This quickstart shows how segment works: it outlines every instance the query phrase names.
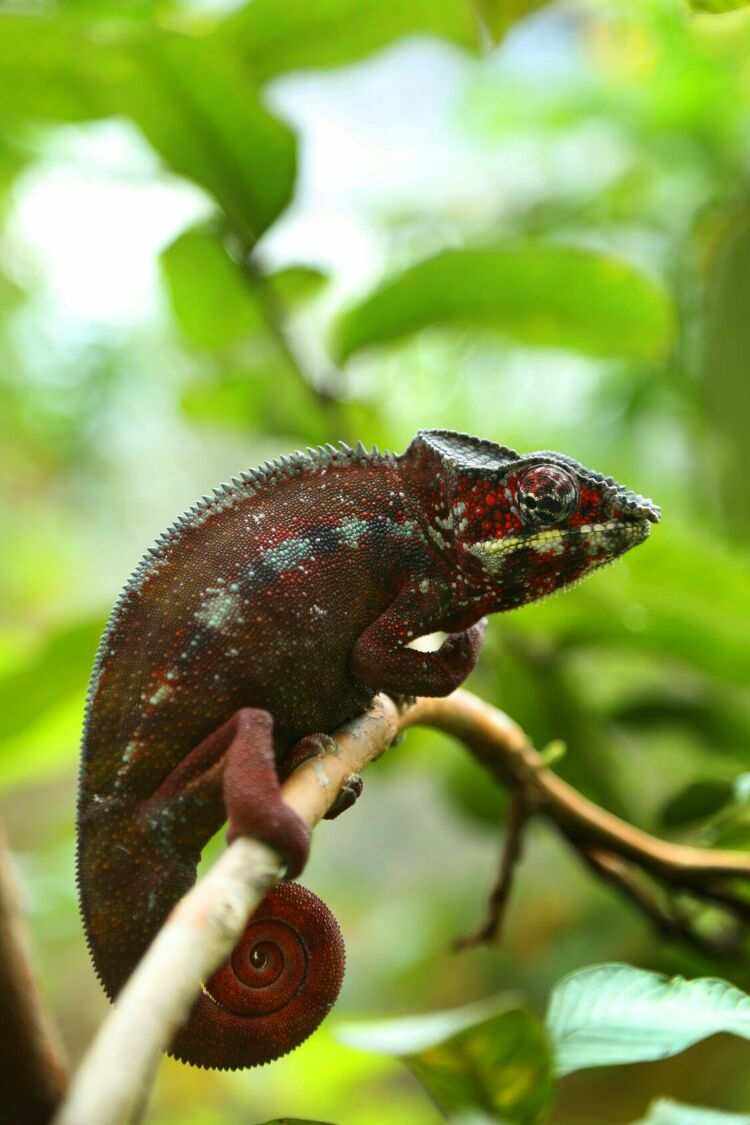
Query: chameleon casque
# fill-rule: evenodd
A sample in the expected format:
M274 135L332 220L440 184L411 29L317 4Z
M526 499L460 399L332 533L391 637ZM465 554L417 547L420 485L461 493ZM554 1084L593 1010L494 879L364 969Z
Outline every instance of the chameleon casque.
M110 998L115 997L178 899L191 887L203 846L227 819L230 839L244 833L267 842L285 858L287 881L298 877L308 856L308 830L280 797L279 782L296 764L320 750L321 738L366 709L376 692L440 696L451 693L472 670L480 650L487 613L513 609L569 585L643 541L660 513L653 503L563 455L546 451L523 455L487 440L447 431L421 431L402 455L331 446L293 454L246 473L200 501L165 532L143 558L117 601L98 651L89 692L79 795L78 871L82 912L95 967ZM208 1067L239 1068L270 1061L297 1046L315 1029L337 998L345 958L338 926L322 901L290 880L272 889L252 919L231 957L208 982L170 1051L184 1061ZM439 651L420 652L408 642L438 630L448 634ZM354 778L333 813L353 802L359 780Z

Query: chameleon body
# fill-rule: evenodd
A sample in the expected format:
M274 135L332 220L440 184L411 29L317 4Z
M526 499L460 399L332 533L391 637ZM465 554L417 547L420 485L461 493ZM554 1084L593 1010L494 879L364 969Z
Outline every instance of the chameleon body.
M642 541L660 515L655 505L564 455L546 452L523 455L489 441L447 431L421 431L402 455L329 446L266 463L200 501L161 536L139 565L116 603L97 655L89 694L80 785L78 869L83 918L95 966L109 996L114 998L179 897L191 886L203 845L228 818L230 835L250 834L269 843L286 859L289 880L305 866L308 830L279 797L279 778L320 747L320 739L365 709L377 691L443 696L457 687L476 664L487 613L515 608L568 585ZM297 1046L317 1025L335 1001L343 971L343 947L336 923L322 903L295 883L276 886L255 914L232 957L209 981L170 1051L197 1065L236 1068L268 1061ZM408 643L435 630L448 635L438 652L420 652Z

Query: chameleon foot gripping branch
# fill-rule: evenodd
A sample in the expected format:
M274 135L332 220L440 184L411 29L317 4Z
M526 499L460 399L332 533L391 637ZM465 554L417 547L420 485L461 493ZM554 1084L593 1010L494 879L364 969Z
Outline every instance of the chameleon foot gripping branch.
M199 502L162 535L142 560L117 601L97 654L87 706L78 808L78 873L82 913L94 964L109 996L115 997L175 903L192 886L202 848L227 819L230 836L250 835L271 845L286 859L288 878L296 878L307 860L308 832L280 797L279 779L316 743L367 708L377 690L436 697L453 691L473 669L481 647L486 614L515 608L569 585L643 541L660 513L652 503L560 453L521 454L489 441L447 431L422 431L402 455L331 446L294 454L244 474ZM274 889L260 906L228 962L212 977L172 1046L172 1054L199 1066L238 1068L269 1061L291 1050L311 1033L335 1001L343 974L343 944L335 920L315 896L290 881ZM448 636L437 652L414 650L408 642L437 630Z

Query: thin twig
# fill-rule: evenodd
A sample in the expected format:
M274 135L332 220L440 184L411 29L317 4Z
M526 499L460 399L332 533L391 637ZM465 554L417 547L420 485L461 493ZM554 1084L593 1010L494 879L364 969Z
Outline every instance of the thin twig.
M325 385L321 385L320 380L315 378L298 352L289 336L286 326L286 313L281 302L270 284L265 270L261 265L257 255L246 248L241 247L238 251L238 263L243 274L258 302L259 308L269 332L292 373L329 416L334 429L340 430L340 402L334 386L341 380L338 372L332 371L328 373Z
M454 947L455 951L461 951L496 940L501 929L512 890L516 871L522 855L524 831L528 818L528 814L523 791L517 788L512 794L508 814L505 837L501 853L501 858L497 880L488 900L485 920L475 932L455 940Z

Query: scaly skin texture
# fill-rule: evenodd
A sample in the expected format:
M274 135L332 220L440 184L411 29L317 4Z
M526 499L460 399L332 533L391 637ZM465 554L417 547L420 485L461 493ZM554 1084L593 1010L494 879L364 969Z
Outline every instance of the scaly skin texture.
M279 778L316 750L322 737L364 710L377 691L436 696L452 692L472 670L479 652L486 614L518 607L572 583L641 542L660 515L652 503L562 455L548 452L523 455L494 443L446 431L422 431L401 456L331 446L272 462L216 491L175 523L146 555L118 599L99 650L90 686L79 797L79 878L82 912L96 969L110 998L116 995L178 898L191 887L202 847L226 819L231 837L245 833L268 842L286 858L288 879L298 876L307 858L308 830L279 797ZM269 1061L296 1047L318 1024L335 1000L343 973L343 946L336 922L318 899L294 884L284 883L265 899L229 962L211 980L171 1048L176 1057L199 1065L236 1068ZM440 629L449 635L439 651L424 653L407 646L415 638ZM341 808L357 794L354 782Z

